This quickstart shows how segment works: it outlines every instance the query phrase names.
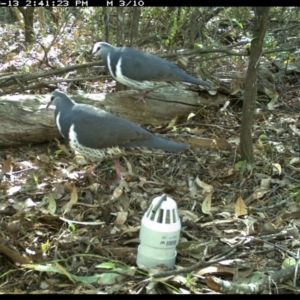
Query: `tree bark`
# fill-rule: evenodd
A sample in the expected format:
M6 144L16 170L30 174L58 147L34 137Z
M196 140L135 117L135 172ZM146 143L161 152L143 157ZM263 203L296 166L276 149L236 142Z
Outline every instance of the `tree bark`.
M24 7L18 7L18 8L22 14L24 19L25 29L25 42L30 43L33 41L34 34L33 25L34 7L28 7L22 8Z
M124 37L125 23L124 16L125 18L124 12L124 8L122 7L118 7L117 10L117 46L120 47L124 46ZM126 86L119 82L117 82L116 85L116 91L123 91L127 90L127 86Z
M132 46L134 42L138 37L138 31L140 16L141 12L141 8L139 7L132 7L132 19L131 24L130 41L130 45L128 46Z
M108 9L106 7L102 7L102 17L104 32L104 36L101 37L104 41L109 42L110 37L109 34L110 30L109 32L109 16Z
M117 7L117 46L120 47L124 45L124 32L125 28L124 15L124 8L122 7Z
M250 56L246 79L244 99L242 114L241 133L240 137L240 141L241 159L249 163L253 163L254 159L253 151L252 138L252 132L253 116L256 93L257 88L256 85L256 80L260 62L260 58L262 54L262 49L263 41L267 27L268 19L269 7L254 7L255 15L255 20L253 32L253 38L251 42L250 51Z

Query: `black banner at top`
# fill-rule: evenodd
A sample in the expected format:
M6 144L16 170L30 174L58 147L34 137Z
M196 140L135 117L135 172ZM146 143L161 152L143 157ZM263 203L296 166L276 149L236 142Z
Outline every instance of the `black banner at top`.
M0 0L0 7L43 7L124 7L128 6L129 7L158 6L170 6L170 2L166 1L165 5L163 5L160 1L156 0L102 0L98 1L92 0Z

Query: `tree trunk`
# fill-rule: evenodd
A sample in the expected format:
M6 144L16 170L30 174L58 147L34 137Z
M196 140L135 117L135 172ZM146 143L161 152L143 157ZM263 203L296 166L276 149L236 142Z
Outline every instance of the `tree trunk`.
M250 56L246 79L242 117L241 130L240 141L241 159L246 161L249 163L253 163L254 159L253 151L252 138L252 132L253 116L256 93L256 80L260 62L260 58L262 54L262 49L263 41L267 27L268 19L269 7L254 7L255 16L253 34L253 38L251 42L250 51Z
M139 7L132 7L132 17L131 26L130 41L130 45L128 46L132 46L135 40L137 39L138 35L139 19L140 21L141 8Z
M103 16L102 17L104 32L104 38L103 36L101 37L105 40L103 41L109 42L109 15L107 7L102 7Z
M193 44L194 45L196 37L196 32L197 18L199 17L200 13L199 9L198 7L194 7L191 16L189 26L189 49L193 49L194 48Z
M125 27L124 22L124 8L122 7L118 7L117 10L117 46L119 47L124 46L124 31ZM116 91L123 91L127 90L127 86L124 85L119 82L117 82L116 85Z
M18 8L22 14L24 19L25 29L25 42L30 43L33 41L34 34L33 25L34 7L28 7L22 8L24 7L18 7Z
M124 8L122 7L118 7L117 10L117 46L119 47L124 45L124 32L125 28L124 17Z

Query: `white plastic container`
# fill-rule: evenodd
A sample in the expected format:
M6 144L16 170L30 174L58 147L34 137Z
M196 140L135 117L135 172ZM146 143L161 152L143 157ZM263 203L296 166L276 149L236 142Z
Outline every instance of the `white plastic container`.
M137 261L137 265L140 267L144 266L145 267L152 268L160 265L164 265L169 269L173 269L175 264L176 255L177 255L176 249L180 236L181 224L177 209L177 205L175 201L165 195L155 198L142 219L140 233L140 244L138 248Z

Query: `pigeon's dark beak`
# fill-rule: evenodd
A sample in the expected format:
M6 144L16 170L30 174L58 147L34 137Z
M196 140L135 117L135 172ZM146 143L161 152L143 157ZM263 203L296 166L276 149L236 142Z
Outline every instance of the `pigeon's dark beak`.
M100 58L100 54L99 56L98 53L94 51L92 54L92 57L98 59Z
M51 96L51 98L46 107L47 110L52 103L54 99L54 96Z
M96 58L100 58L100 54L97 52L100 51L101 47L102 46L97 46L97 48L94 47L92 50L92 56Z

